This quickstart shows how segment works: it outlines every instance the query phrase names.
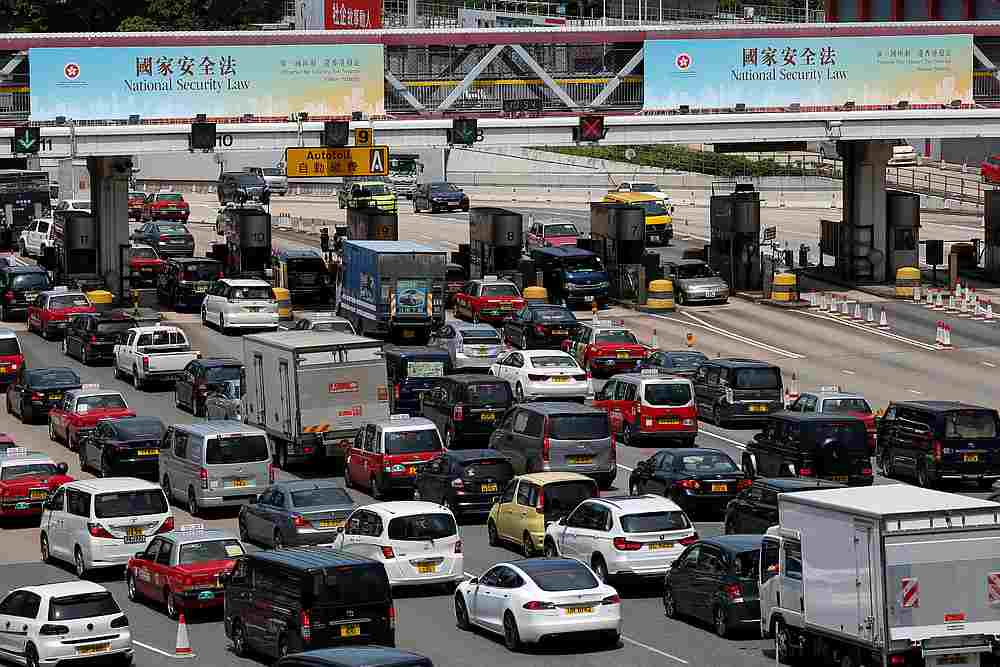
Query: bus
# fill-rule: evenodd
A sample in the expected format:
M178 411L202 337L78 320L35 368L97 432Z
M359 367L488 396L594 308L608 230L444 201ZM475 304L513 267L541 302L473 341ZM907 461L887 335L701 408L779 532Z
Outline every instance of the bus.
M51 209L51 201L48 173L41 171L6 169L0 169L0 247L14 248L22 232L33 219L48 216Z

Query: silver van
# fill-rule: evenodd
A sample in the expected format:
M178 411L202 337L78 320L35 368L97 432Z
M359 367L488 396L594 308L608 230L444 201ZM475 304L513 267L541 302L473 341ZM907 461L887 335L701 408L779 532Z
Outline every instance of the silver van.
M175 424L168 428L161 443L159 458L159 476L164 492L171 501L179 499L187 503L190 514L197 517L202 508L236 506L255 500L274 480L271 452L267 436L263 431L236 421L214 421L194 424Z

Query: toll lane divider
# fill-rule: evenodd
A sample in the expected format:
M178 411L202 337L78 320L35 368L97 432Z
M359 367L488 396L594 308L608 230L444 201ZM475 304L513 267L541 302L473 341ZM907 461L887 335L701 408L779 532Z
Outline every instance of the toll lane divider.
M836 323L891 340L907 344L928 351L936 351L938 348L934 345L868 326L839 318L827 316L820 312L811 312L799 310L793 310L792 312L801 315Z

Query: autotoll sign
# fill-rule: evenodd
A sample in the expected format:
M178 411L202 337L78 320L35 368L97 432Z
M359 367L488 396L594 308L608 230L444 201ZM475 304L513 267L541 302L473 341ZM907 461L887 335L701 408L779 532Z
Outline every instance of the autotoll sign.
M297 178L363 176L384 176L388 174L388 146L373 146L371 147L354 147L332 148L317 147L303 148L287 148L285 154L286 176Z

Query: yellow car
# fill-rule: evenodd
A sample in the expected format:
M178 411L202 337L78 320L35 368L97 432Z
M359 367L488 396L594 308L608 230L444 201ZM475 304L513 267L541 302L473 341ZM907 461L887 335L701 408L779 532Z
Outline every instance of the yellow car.
M628 204L640 206L645 210L645 221L646 241L647 245L669 245L673 235L672 217L665 205L664 200L653 195L636 192L617 192L611 192L603 198L604 202Z
M542 472L517 476L508 484L499 500L492 507L486 523L490 545L497 546L504 542L518 545L525 556L530 557L541 552L544 541L546 526L568 515L578 504L586 499L600 496L596 481L581 474L564 472Z
M376 208L382 211L390 213L397 211L397 197L388 187L385 183L378 181L356 181L347 183L338 193L338 200L339 208Z

